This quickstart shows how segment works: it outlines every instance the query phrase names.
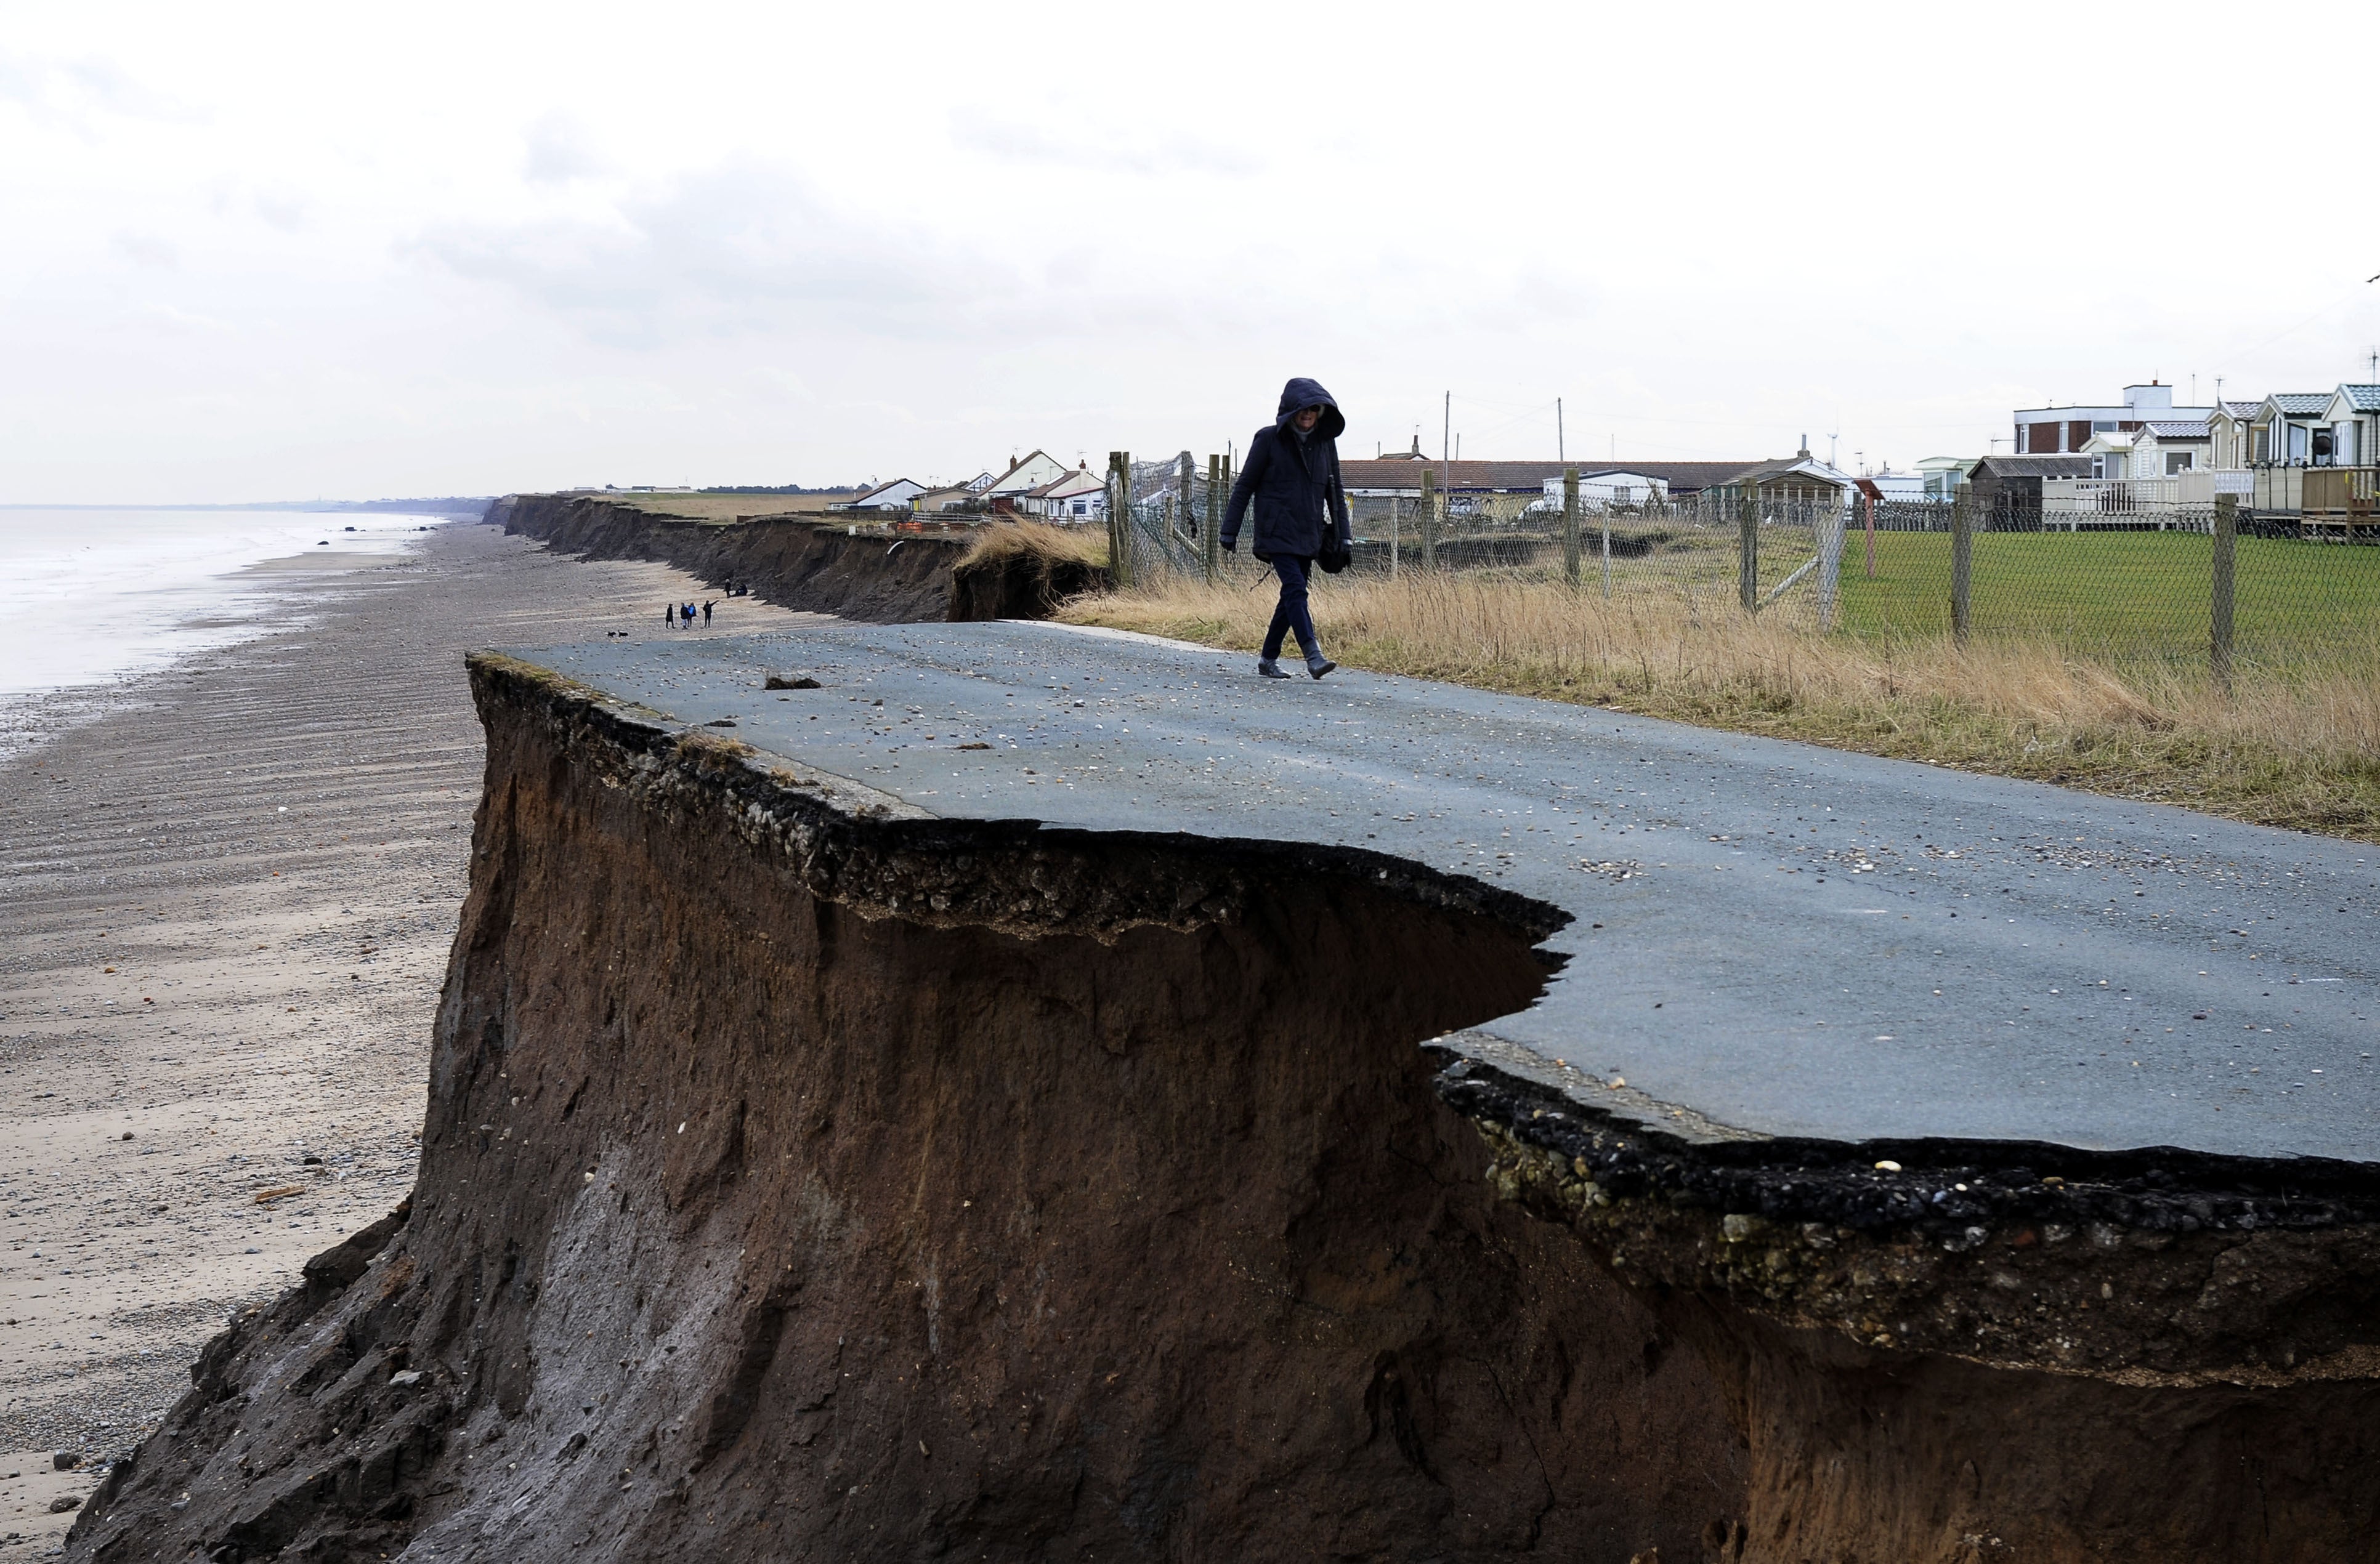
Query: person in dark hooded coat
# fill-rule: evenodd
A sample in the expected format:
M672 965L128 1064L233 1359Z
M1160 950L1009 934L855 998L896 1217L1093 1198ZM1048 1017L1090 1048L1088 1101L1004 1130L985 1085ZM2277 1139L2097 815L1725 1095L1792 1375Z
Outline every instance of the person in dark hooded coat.
M1230 497L1220 540L1223 550L1235 552L1245 516L1254 505L1253 554L1272 566L1281 582L1280 595L1257 668L1264 678L1287 678L1276 662L1286 635L1293 631L1312 678L1319 679L1337 666L1323 655L1308 607L1308 582L1316 559L1330 555L1343 563L1352 547L1352 534L1335 440L1346 425L1331 396L1315 380L1290 379L1282 393L1274 424L1256 432Z

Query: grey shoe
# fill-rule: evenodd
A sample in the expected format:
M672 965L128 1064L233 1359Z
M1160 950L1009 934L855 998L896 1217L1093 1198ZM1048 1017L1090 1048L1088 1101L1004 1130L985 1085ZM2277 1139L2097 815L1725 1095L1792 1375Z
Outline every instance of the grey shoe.
M1306 657L1306 667L1312 678L1319 680L1338 666L1317 650Z
M1292 676L1281 671L1274 659L1260 659L1257 664L1257 672L1263 678L1285 680Z

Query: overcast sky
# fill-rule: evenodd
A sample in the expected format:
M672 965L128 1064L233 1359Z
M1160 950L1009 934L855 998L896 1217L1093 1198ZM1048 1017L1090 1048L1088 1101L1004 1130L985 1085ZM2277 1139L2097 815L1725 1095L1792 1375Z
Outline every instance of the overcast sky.
M2364 379L2380 327L2380 229L2363 70L2380 50L2380 5L2315 2L2265 14L2233 5L1196 6L13 6L0 38L0 502L157 502L492 492L578 484L791 482L966 476L1037 445L1065 460L1244 445L1291 374L1320 378L1347 412L1346 455L1439 441L1445 391L1467 456L1552 457L1560 396L1571 456L1762 458L1837 435L1842 466L1983 453L2019 405L2099 400L2155 375L2208 400Z

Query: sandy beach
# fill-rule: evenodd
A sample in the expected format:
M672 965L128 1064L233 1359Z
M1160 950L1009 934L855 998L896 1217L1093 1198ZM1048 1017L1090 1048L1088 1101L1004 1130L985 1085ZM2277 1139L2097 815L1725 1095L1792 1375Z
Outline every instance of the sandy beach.
M196 656L108 699L102 714L0 761L0 1546L55 1542L73 1517L48 1505L89 1491L98 1463L131 1449L188 1387L188 1363L230 1314L260 1304L297 1279L303 1261L387 1212L412 1186L431 1022L461 896L483 751L460 661L466 649L603 636L659 637L665 600L714 594L664 565L568 561L485 526L460 524L429 534L419 553L339 572L304 558L260 567L308 577L320 600L306 626ZM743 599L721 602L712 635L787 624L805 618ZM53 1470L61 1449L86 1459L79 1471Z

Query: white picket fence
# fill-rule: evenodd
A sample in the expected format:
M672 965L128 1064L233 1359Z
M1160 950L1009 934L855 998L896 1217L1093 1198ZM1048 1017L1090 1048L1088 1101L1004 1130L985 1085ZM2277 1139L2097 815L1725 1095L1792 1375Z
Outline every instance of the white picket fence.
M2047 479L2042 483L2042 510L2045 527L2072 530L2098 525L2134 527L2153 523L2162 527L2182 523L2177 513L2210 510L2219 495L2231 494L2244 505L2253 503L2252 475L2246 469L2200 468L2159 478L2112 479Z

